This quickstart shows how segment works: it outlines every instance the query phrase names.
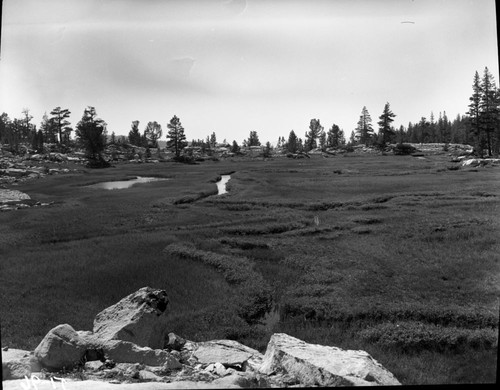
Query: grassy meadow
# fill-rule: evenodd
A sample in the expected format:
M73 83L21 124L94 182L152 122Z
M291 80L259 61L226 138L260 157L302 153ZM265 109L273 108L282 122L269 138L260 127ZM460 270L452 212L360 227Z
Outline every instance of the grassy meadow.
M352 154L296 160L286 158L210 161L190 165L168 162L153 164L122 164L103 170L80 169L79 173L49 176L14 187L43 202L55 202L49 206L0 213L0 305L2 346L33 350L50 328L65 322L80 330L91 330L93 318L98 312L141 287L148 286L165 289L169 294L171 331L194 341L229 337L263 351L272 332L284 332L309 342L367 351L405 384L488 383L496 382L500 273L500 167L454 169L446 154L421 157ZM152 176L172 179L144 184L124 190L99 190L85 187L98 182L131 178L138 176ZM221 174L231 173L229 193L218 197L215 181Z

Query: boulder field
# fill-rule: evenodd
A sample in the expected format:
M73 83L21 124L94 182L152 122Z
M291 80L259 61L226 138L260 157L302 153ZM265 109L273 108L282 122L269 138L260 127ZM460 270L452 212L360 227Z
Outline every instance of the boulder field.
M151 389L277 387L344 386L400 385L399 381L365 351L344 350L334 347L310 344L283 333L272 334L265 355L234 340L214 340L202 342L189 341L169 331L166 316L169 301L166 291L144 287L97 314L93 326L93 331L77 331L67 324L61 324L50 330L34 351L26 351L2 347L2 376L4 389L34 388L41 389Z

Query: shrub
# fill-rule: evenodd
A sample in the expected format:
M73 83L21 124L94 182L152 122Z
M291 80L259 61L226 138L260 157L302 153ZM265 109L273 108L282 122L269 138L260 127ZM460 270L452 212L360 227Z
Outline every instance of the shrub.
M416 151L416 148L411 145L407 144L399 143L401 144L397 144L393 149L393 153L396 155L410 155Z

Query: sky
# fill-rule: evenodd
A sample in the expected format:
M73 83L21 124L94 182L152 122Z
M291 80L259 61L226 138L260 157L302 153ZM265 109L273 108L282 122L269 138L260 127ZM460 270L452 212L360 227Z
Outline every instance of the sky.
M162 126L165 140L168 121L175 115L180 119L188 139L204 139L214 131L218 141L241 142L256 130L262 142L276 143L280 136L287 138L292 129L302 139L312 118L319 119L326 132L335 122L349 138L365 105L375 127L387 101L396 116L393 124L398 127L445 111L449 119L466 113L474 74L488 67L498 85L499 75L495 0L127 0L3 0L0 64L0 112L7 112L11 119L21 117L23 108L28 108L38 127L44 114L59 106L71 110L70 120L74 128L88 105L108 124L108 134L127 135L134 120L139 120L141 133L149 121L158 121Z

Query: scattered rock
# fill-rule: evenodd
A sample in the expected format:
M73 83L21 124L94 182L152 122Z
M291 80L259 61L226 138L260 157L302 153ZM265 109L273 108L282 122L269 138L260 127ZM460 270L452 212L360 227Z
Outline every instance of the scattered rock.
M470 159L466 159L462 160L462 166L476 167L478 166L495 165L499 163L500 163L500 159L490 158L486 158L482 159L478 158L472 158Z
M161 366L167 369L173 370L182 367L178 360L173 357L168 351L160 349L154 349L147 347L143 347L127 341L117 340L107 340L97 346L104 351L106 357L117 363L138 363L153 366Z
M172 350L179 351L183 348L186 343L186 340L179 336L174 333L169 333L168 336L168 340L166 346L168 348Z
M158 381L158 382L162 381L162 378L159 376L149 371L145 370L140 370L138 376L139 379L145 381Z
M338 386L401 385L395 377L367 353L363 351L343 350L339 348L310 344L285 334L274 334L269 343L259 372L267 375L276 374L288 374L300 384L306 386Z
M95 335L101 339L127 341L142 346L146 346L155 349L164 347L167 332L166 315L167 306L169 301L165 290L156 290L149 287L145 287L132 294L124 298L116 304L105 309L96 316L93 329Z
M17 190L1 189L0 190L0 203L11 202L29 199L31 199L29 195Z
M95 361L87 361L84 366L85 370L88 371L96 371L104 367L104 362L102 362L98 360L93 360Z
M41 367L37 360L31 352L23 350L4 348L1 353L2 361L2 376L3 380L12 379L21 379L32 374L32 372L37 372L41 370Z
M259 352L242 344L232 340L213 340L215 341L210 341L198 343L196 348L193 353L193 357L197 359L198 362L203 364L218 363L222 364L227 367L242 367L245 362L251 367L258 366L262 359L262 354ZM249 359L252 363L248 363Z

